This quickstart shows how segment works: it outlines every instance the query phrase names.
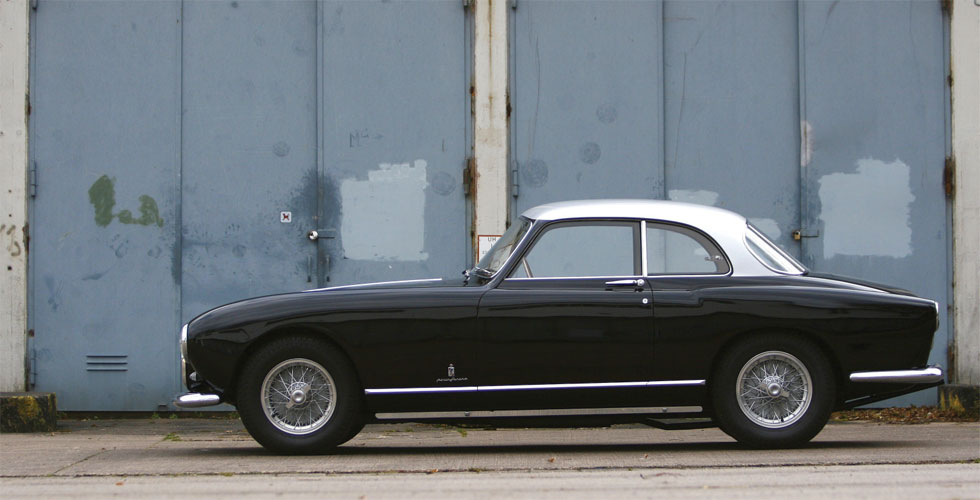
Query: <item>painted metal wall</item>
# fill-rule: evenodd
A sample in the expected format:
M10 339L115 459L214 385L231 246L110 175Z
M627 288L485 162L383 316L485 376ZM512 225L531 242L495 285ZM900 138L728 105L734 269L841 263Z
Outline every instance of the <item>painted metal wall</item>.
M215 305L243 297L319 286L456 273L467 264L470 238L462 171L472 140L470 98L485 102L480 89L470 90L470 22L461 1L82 1L40 0L32 18L31 156L39 186L31 204L30 317L33 389L57 391L63 410L152 410L167 404L178 388L176 334L180 323ZM512 212L558 199L614 197L667 198L717 205L743 213L812 268L893 283L942 302L944 316L931 361L946 364L949 239L941 176L947 140L943 18L938 2L732 2L519 0L510 14L510 143L513 169ZM930 392L900 402L935 403ZM312 228L327 236L313 243L305 236Z
M153 410L166 408L180 387L176 341L180 324L216 305L251 296L357 282L454 275L466 266L469 252L462 172L470 142L468 23L461 2L257 1L41 2L32 17L33 153L39 188L32 204L31 315L34 390L56 392L63 410ZM317 230L326 237L311 242L308 231Z
M645 1L628 2L520 0L512 14L512 157L515 164L515 212L541 203L563 199L613 197L665 198L730 208L747 216L766 233L816 271L850 275L900 286L941 302L942 321L929 362L947 364L949 273L947 206L941 181L947 144L944 24L939 2ZM926 391L891 403L936 404L935 391Z
M179 4L168 2L55 2L40 5L33 18L31 153L37 168L37 191L31 207L31 277L30 324L35 362L32 367L34 390L56 392L60 410L153 409L168 403L177 375L174 328L179 324L179 185L180 55Z
M947 203L943 186L943 172L948 145L946 68L947 54L943 16L938 2L911 1L907 2L879 2L803 3L801 17L803 115L806 143L803 191L804 228L815 237L804 239L804 262L815 269L893 284L940 302L940 329L935 337L930 362L948 366L946 351L949 336L950 242ZM905 397L891 403L934 404L933 390Z
M349 1L324 3L321 108L323 167L321 174L322 228L336 230L336 238L320 240L321 264L329 266L329 284L337 284L457 275L466 268L469 244L462 172L471 147L470 82L470 37L462 3L457 0L384 2Z

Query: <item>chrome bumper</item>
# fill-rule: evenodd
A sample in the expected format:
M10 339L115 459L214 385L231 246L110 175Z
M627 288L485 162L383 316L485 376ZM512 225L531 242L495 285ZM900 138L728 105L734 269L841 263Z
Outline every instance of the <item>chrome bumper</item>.
M885 383L899 383L922 384L936 383L944 381L944 374L943 369L939 366L931 366L924 369L883 371L855 372L850 374L850 382Z
M221 403L220 395L212 394L188 393L177 397L174 401L174 405L181 408L197 408L217 405Z

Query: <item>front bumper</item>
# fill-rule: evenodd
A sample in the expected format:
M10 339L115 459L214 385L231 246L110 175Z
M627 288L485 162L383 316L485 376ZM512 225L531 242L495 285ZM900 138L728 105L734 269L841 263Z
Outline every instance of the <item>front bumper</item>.
M917 384L934 384L944 382L944 371L939 365L927 367L923 369L858 372L851 373L849 378L851 382L874 383L894 383Z
M216 394L204 394L195 392L183 394L174 399L173 404L180 408L199 408L221 404L221 397ZM190 382L194 378L194 374L188 374L187 349L188 325L184 324L181 330L179 343L180 353L180 364L181 382L191 390L195 389ZM192 384L199 386L202 384Z
M181 408L198 408L217 405L221 403L221 399L219 395L215 394L188 393L178 396L174 401L174 405Z

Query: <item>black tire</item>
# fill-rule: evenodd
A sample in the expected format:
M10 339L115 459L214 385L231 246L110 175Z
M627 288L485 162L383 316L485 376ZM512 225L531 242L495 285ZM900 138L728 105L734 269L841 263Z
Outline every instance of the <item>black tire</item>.
M358 435L365 426L366 422L366 418L361 417L358 421L349 431L342 439L342 443L349 441Z
M721 429L741 443L755 448L785 448L803 445L819 433L828 421L835 399L835 379L831 368L822 351L810 341L798 337L778 335L763 335L749 338L735 345L722 359L714 371L710 388L715 417Z
M247 360L238 383L237 394L237 408L243 424L255 440L270 450L285 454L304 454L327 453L352 437L363 427L362 393L350 363L344 355L328 342L307 337L284 337L265 345Z

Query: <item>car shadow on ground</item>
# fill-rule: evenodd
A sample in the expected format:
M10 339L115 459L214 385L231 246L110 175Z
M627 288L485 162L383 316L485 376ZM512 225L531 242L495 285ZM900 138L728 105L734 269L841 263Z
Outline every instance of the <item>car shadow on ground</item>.
M452 455L534 454L543 453L557 454L562 453L616 454L621 453L678 454L735 451L759 454L797 453L802 450L825 450L836 449L845 450L899 448L916 448L919 444L907 441L817 441L794 449L754 449L734 442L660 443L598 444L552 444L450 445L427 445L423 443L410 445L379 446L356 443L344 445L331 452L321 455L350 456L375 456ZM211 456L276 456L274 452L267 450L256 443L254 447L227 447L210 445L200 448L181 448L167 449L166 453L176 456L184 454L197 455L204 452ZM925 442L920 446L929 446Z

